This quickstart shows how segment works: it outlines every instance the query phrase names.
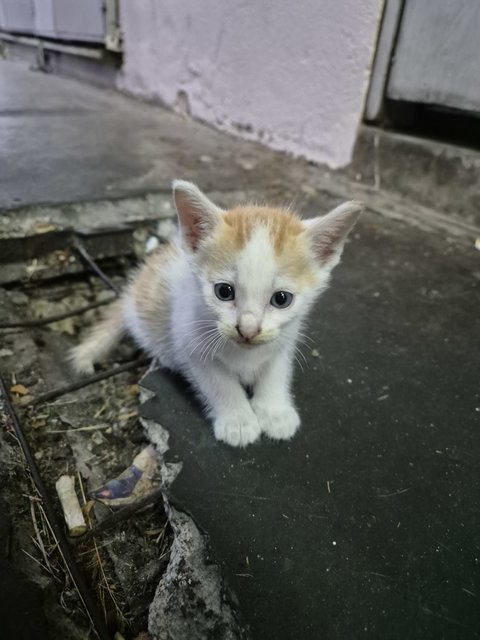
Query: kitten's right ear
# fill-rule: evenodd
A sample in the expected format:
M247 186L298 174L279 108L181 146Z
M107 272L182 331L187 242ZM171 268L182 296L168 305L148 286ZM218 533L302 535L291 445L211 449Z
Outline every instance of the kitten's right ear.
M323 267L327 266L331 269L338 263L346 239L364 208L363 203L356 201L349 201L337 207L324 216L304 221L306 232L310 238L311 244L318 262Z
M189 249L195 251L198 247L199 242L211 232L217 223L218 218L222 211L201 192L196 185L190 182L182 180L174 180L172 184L173 194L175 204L179 220L182 238Z

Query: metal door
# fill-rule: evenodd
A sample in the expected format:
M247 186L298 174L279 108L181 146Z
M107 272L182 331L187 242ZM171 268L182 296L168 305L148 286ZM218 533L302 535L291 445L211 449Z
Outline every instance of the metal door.
M97 44L102 44L109 50L118 51L122 48L119 25L119 0L0 0L0 30L10 34L30 35L58 40Z
M386 0L381 31L372 74L372 79L366 109L366 119L376 119L381 111L381 105L385 97L392 100L451 108L480 113L480 0L395 0Z

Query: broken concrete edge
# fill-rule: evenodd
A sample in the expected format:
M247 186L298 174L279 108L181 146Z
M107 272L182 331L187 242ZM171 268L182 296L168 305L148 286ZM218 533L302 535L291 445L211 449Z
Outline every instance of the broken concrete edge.
M155 596L150 606L148 627L152 640L170 640L174 638L187 638L194 640L217 637L227 640L246 640L250 635L240 610L238 600L227 584L219 563L215 562L207 537L199 528L192 517L170 502L168 489L181 471L182 463L166 463L163 456L168 450L169 433L162 425L151 420L140 417L140 421L148 438L156 449L159 465L164 506L173 537L169 561L156 590ZM159 367L153 363L139 383L141 405L156 394L142 384L147 375Z
M58 204L42 204L12 208L5 208L0 210L0 239L24 237L36 233L36 226L46 225L56 227L60 230L70 230L74 227L77 231L86 229L90 231L107 227L118 227L122 225L135 223L142 220L155 220L171 216L174 212L170 191L148 192L132 197L84 201ZM15 220L15 227L11 226L12 216Z
M23 280L43 280L59 276L72 275L84 271L84 265L71 254L75 238L79 238L94 260L135 255L139 258L145 256L147 237L171 238L176 221L171 191L144 194L136 198L91 201L71 204L29 206L0 212L0 284L4 285ZM245 198L245 192L215 193L220 204L229 205ZM253 194L247 194L247 198L254 198Z
M9 238L24 238L30 235L50 234L54 231L90 231L101 230L146 222L153 222L174 216L175 212L171 189L165 190L143 192L138 195L108 199L87 200L80 202L48 203L0 209L0 241ZM219 202L233 203L240 199L255 199L258 195L258 191L210 191L211 196L217 198ZM16 225L12 226L12 217ZM42 230L44 224L46 231Z
M110 201L95 201L76 204L52 205L42 205L4 211L0 216L0 284L9 284L22 280L40 280L77 273L84 271L84 265L75 254L74 247L77 237L94 260L144 254L145 241L150 234L157 232L160 225L172 220L174 215L170 196L166 194L149 194L138 198Z
M149 613L149 632L154 640L169 640L173 638L188 638L192 640L202 640L206 638L221 638L227 640L243 640L248 638L248 631L241 619L238 603L226 583L217 564L209 560L210 553L205 538L196 525L191 517L170 505L167 512L174 536L168 565L158 585Z

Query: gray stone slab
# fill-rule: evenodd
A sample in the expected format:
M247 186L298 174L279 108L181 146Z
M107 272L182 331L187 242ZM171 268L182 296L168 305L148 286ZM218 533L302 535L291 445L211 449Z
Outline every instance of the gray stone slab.
M261 175L268 180L281 180L282 167L285 163L281 156L254 144L237 140L155 106L135 101L113 91L102 90L68 79L26 70L15 63L0 61L0 210L23 205L125 197L142 193L168 189L174 177L192 178L192 173L205 189L239 189L248 187L251 177L252 157L258 149L265 164Z
M303 375L297 371L295 383L296 400L304 423L298 435L289 443L261 442L242 451L216 442L186 384L160 371L149 375L145 384L157 394L143 406L144 415L161 423L171 433L167 460L183 462L183 468L171 488L171 502L187 512L209 536L213 556L222 563L255 639L378 638L465 639L479 637L480 627L478 615L480 495L478 474L480 405L478 378L480 319L478 254L395 221L384 221L367 214L333 279L333 284L313 313L309 332L321 356L315 359L307 351L308 369Z

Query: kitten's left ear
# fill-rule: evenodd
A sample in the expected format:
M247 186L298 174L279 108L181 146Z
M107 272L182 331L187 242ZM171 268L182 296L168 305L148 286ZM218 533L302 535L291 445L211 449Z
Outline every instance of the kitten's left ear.
M309 237L316 257L321 266L328 266L332 268L337 264L340 258L346 238L358 219L364 208L363 203L356 201L349 201L339 206L324 216L304 221L306 229L306 233Z
M217 223L222 210L209 200L205 194L194 184L190 182L182 180L174 180L172 184L173 194L175 204L179 220L182 237L189 249L195 251L198 247L199 242L211 232Z

